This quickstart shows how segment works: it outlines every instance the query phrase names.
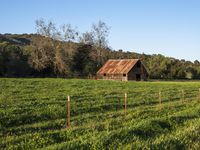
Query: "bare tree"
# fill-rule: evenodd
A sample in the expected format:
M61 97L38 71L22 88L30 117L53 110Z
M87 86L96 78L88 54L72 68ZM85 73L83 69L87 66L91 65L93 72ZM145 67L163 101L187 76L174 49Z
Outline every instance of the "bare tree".
M85 34L84 32L80 38L79 36L79 42L86 44L93 45L94 45L94 36L92 32L85 32Z
M91 31L94 38L93 37L94 41L94 45L96 48L97 57L98 67L101 65L102 65L103 61L102 54L103 54L103 50L104 48L108 48L108 40L107 38L109 34L110 27L107 26L106 23L100 20L97 24L93 24L92 27L92 31Z
M78 33L77 29L72 27L71 24L65 24L61 26L61 32L63 35L62 34L62 39L65 41L71 42L72 41L76 41L77 38L79 33Z
M58 29L52 21L45 22L43 19L39 19L41 20L36 20L36 28L38 36L32 41L31 46L31 54L30 61L33 67L38 70L42 70L48 68L48 67L52 69L56 75L65 75L69 73L70 72L70 68L69 63L70 65L70 60L72 57L74 49L74 45L73 41L75 41L78 35L78 33L75 28L74 28L69 24L62 25L59 29ZM65 42L60 42L62 41L67 41Z
M36 25L36 29L38 34L40 35L54 39L58 39L60 35L60 33L57 29L55 25L52 21L45 22L43 19L40 19L35 21Z
M58 44L58 40L60 36L60 34L57 29L55 25L52 21L45 22L43 19L38 19L40 20L36 20L36 30L38 35L33 39L30 46L31 48L32 49L30 55L31 53L30 61L31 65L36 69L40 71L47 68L52 68L54 67L55 55L56 48Z
M109 34L110 27L107 26L106 23L100 20L97 24L93 24L92 27L92 33L94 37L94 42L96 47L103 48L107 48L108 44L108 40L107 38Z

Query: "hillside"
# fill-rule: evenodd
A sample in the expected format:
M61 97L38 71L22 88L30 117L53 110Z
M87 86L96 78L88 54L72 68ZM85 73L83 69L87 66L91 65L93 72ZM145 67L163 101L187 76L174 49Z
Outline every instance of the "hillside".
M108 48L97 48L93 46L86 45L79 43L69 42L65 42L57 41L34 34L24 34L20 35L14 34L0 34L0 76L7 77L51 77L81 77L94 76L96 72L108 59L112 58L116 59L121 58L138 58L142 60L146 66L149 71L150 78L155 79L200 79L200 65L199 61L192 62L184 60L180 60L173 58L164 56L159 54L157 55L152 55L140 54L133 52L126 52L122 50L112 50Z
M7 42L11 44L19 45L24 46L22 45L26 46L24 45L29 45L33 36L35 35L33 34L20 34L22 35L16 34L0 34L0 40L1 44L3 42Z
M200 83L196 82L123 82L68 79L0 79L0 87L1 91L0 96L0 145L1 149L36 149L40 148L45 149L200 149L200 114L199 91ZM67 127L67 96L71 95L71 126L69 130ZM124 93L127 93L127 109L126 116L124 113ZM158 93L161 92L161 99L160 101ZM181 93L184 89L184 95Z

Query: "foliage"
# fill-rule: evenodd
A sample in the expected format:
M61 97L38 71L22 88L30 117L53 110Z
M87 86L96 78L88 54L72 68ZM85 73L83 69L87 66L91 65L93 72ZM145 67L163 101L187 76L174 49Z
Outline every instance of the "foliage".
M28 57L24 54L22 49L19 46L15 45L10 45L9 43L3 42L4 43L0 43L0 76L10 76L15 77L22 76L26 76L28 71L30 73L32 69L30 67L28 64Z
M72 69L77 75L78 76L88 76L89 74L94 75L95 75L96 71L97 71L96 69L96 65L95 60L92 59L92 56L90 56L90 52L92 51L92 46L88 45L81 45L83 46L79 46L75 52L74 57L73 55L72 63L73 61Z

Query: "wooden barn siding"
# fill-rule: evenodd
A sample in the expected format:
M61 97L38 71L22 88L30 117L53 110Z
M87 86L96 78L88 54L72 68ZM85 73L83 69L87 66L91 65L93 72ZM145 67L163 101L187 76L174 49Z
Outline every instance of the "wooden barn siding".
M136 74L140 74L141 76L141 80L147 80L147 73L143 65L142 65L139 69L136 64L129 72L128 75L128 80L136 80Z
M127 81L127 76L125 77L124 78L123 74L106 74L106 76L102 75L99 75L101 79L110 80L114 80Z

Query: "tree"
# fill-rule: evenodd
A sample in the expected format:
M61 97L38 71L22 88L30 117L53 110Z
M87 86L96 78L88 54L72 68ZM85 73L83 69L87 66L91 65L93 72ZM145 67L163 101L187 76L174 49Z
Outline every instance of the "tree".
M3 76L5 73L5 67L6 67L4 63L6 58L8 57L5 55L5 51L6 47L10 44L7 42L1 42L0 45L0 76Z
M65 24L61 26L61 28L62 40L65 41L69 42L74 41L77 39L79 33L78 32L75 27L74 29L71 25L72 24Z
M194 63L195 65L199 65L200 63L198 60L195 60Z
M59 44L58 40L61 39L61 34L56 27L54 23L50 21L46 22L42 19L38 20L36 20L36 24L37 36L33 37L31 44L28 48L30 52L30 56L29 61L31 65L32 66L37 70L45 73L47 72L51 74L52 74L59 71L57 67L59 63L58 63L58 59L60 59L60 57L58 57L58 50ZM60 60L59 60L60 63L62 61Z
M93 36L94 46L96 47L97 59L97 61L96 59L98 65L97 67L101 66L103 62L103 58L101 57L103 57L102 50L108 47L108 40L107 38L109 34L110 27L107 26L106 23L100 20L97 24L93 24L92 26L92 30L91 32Z
M28 47L30 52L30 56L29 61L32 67L37 70L40 71L44 70L48 68L52 68L55 55L55 49L53 45L52 44L52 40L50 38L41 36L36 36L38 37L34 37L32 40L30 47Z
M59 39L60 35L60 33L56 28L55 24L51 21L46 22L42 19L38 19L40 20L36 20L35 22L37 33L40 35L54 39Z
M38 19L40 20L36 20L36 26L37 34L39 34L32 39L30 47L29 46L30 52L30 57L29 61L32 66L37 70L39 71L46 70L53 70L54 62L55 56L55 51L58 43L57 41L60 37L60 31L59 33L55 25L52 21L45 22L43 19Z
M55 50L54 66L54 72L55 72L57 76L68 77L72 76L71 75L71 69L70 71L71 61L72 59L68 52L65 44L62 43L58 44L58 45Z
M87 45L83 44L85 45L81 45L77 48L73 58L73 59L72 63L73 61L72 69L76 76L86 76L90 74L96 73L96 68L95 70L96 66L95 61L91 58L90 54L92 50L92 46L91 45Z
M85 34L84 32L80 38L79 36L79 42L84 44L93 45L94 45L94 36L92 32L85 32Z
M176 76L176 78L181 79L185 79L186 78L186 74L184 69L180 68L177 73Z
M100 20L97 24L93 24L92 27L92 32L91 30L93 37L94 35L94 43L96 47L101 48L107 48L108 46L108 41L107 36L108 38L110 28L106 25L106 23Z
M1 43L0 46L0 76L13 77L20 77L28 75L30 72L30 68L27 61L27 56L23 54L23 48L16 45L5 43Z

